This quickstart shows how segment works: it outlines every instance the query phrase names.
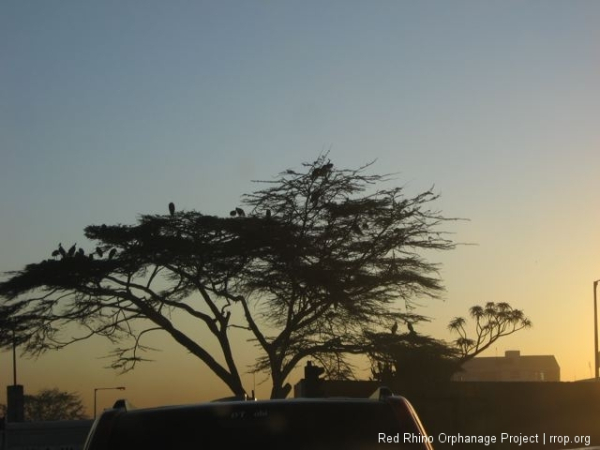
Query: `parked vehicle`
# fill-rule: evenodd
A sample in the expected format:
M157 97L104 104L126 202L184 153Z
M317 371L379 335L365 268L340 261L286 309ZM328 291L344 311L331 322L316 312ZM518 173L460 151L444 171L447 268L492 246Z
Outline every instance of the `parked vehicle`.
M88 436L84 450L174 450L194 448L206 450L217 449L252 448L285 450L339 450L404 449L433 450L432 445L427 440L425 431L415 411L407 399L384 390L367 399L345 398L302 398L279 400L245 401L237 400L142 409L129 408L124 402L117 402L116 407L105 411L95 422Z

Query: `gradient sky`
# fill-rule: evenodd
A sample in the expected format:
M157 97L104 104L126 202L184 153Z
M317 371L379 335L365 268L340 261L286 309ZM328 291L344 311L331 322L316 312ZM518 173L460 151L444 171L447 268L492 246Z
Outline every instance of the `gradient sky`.
M445 290L443 301L423 301L419 312L434 319L418 331L449 340L446 323L475 304L505 301L526 311L535 327L498 342L487 356L518 348L524 354L554 354L566 381L590 377L593 363L593 283L600 275L600 2L584 1L244 1L83 1L3 0L0 9L0 271L14 270L49 257L59 242L84 246L83 227L93 223L133 223L140 213L165 213L170 200L181 208L222 215L239 204L241 195L258 187L251 180L268 179L284 169L297 167L328 149L335 165L352 168L376 159L373 172L398 173L396 181L412 194L434 187L442 196L436 205L445 215L470 219L450 226L456 240L475 244L430 257L441 264ZM141 406L206 400L229 394L198 361L157 336L158 360L121 377L105 367L108 344L98 339L32 360L19 359L19 380L29 394L48 386L79 392L91 409L94 387L125 385L128 399ZM0 353L0 387L12 382L11 353ZM111 391L98 393L98 409L106 407L122 393ZM256 379L259 397L269 390ZM255 382L250 374L245 379L249 391Z

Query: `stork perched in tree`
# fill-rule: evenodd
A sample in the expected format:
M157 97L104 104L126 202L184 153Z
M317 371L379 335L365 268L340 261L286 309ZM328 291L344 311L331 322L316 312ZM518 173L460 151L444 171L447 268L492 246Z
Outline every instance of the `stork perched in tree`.
M174 216L175 212L175 206L173 202L170 202L168 206L169 210L170 216Z
M391 332L394 336L395 335L398 329L398 325L395 321L391 328Z
M115 255L117 251L116 248L112 248L109 253L108 255L108 259L112 259Z
M322 194L318 191L315 191L311 193L309 198L313 206L317 204L321 195Z
M356 234L363 235L362 229L360 227L358 223L354 222L351 226L352 231L356 233Z
M417 334L413 327L412 323L407 321L406 323L409 330L409 335L411 336L415 336Z
M333 163L329 162L328 163L320 167L315 167L312 172L311 175L311 179L314 180L319 177L327 177L331 171L333 167Z
M59 250L60 255L64 258L66 256L66 252L62 246L62 243L59 243L58 252Z
M322 167L317 167L319 168L314 168L311 174L311 180L316 180L316 179L324 174Z
M69 249L68 254L69 258L70 257L74 256L76 249L76 244L75 244Z
M235 210L238 216L241 217L245 217L245 213L244 210L238 207L236 207Z

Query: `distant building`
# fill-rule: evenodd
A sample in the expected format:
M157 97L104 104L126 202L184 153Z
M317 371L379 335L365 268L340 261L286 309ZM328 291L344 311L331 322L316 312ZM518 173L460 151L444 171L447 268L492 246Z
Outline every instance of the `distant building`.
M526 355L522 356L519 351L506 351L504 357L476 357L466 362L462 367L463 370L454 375L453 380L456 381L537 381L541 382L548 381L556 382L560 381L560 368L554 355Z

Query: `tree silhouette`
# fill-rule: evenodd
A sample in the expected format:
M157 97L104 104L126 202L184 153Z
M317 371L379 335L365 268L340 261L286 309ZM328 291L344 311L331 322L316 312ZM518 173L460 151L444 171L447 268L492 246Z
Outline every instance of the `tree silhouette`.
M405 389L413 389L439 387L450 381L453 374L460 370L460 361L458 351L446 342L414 333L407 333L396 335L385 333L379 333L371 336L372 349L369 354L373 379L388 384L393 384L401 386Z
M237 207L223 217L205 215L195 211L180 211L167 215L142 215L135 225L95 225L86 227L85 236L93 242L91 255L82 258L79 251L55 257L7 274L8 278L0 284L0 315L15 321L24 350L35 355L52 348L60 348L93 335L105 336L115 345L113 367L127 371L144 359L144 335L160 329L200 360L237 395L245 394L231 338L232 329L242 330L260 350L254 370L268 372L272 382L271 398L282 397L290 390L284 381L303 359L334 360L343 373L347 355L366 352L365 333L374 333L408 317L415 298L436 297L442 288L436 265L420 256L423 251L453 249L454 244L439 227L449 220L428 206L439 197L430 190L409 198L400 187L380 188L391 180L391 176L366 174L371 164L355 169L338 169L323 155L311 163L304 163L301 170L286 170L273 180L260 182L265 188L243 196L245 211ZM66 323L78 323L85 332L71 339L60 332ZM203 338L186 332L184 316L193 319ZM7 346L13 342L3 339L0 344Z
M474 322L474 337L470 339L467 329L468 325L466 320L462 317L457 317L452 320L448 326L451 331L456 333L460 336L453 342L460 352L461 362L463 363L479 354L488 348L496 341L500 338L514 333L518 331L532 326L532 322L524 315L523 311L514 308L507 303L503 302L499 303L489 302L482 306L477 305L470 308L470 315Z
M24 395L24 415L25 421L47 421L70 420L79 420L88 418L80 396L76 393L62 391L57 388L51 389L42 389L36 395ZM0 409L5 417L6 414L6 405L0 405Z
M468 338L467 329L467 321L461 317L454 318L448 326L450 330L459 334L459 338L449 343L416 333L412 324L426 319L416 315L406 322L409 332L397 335L393 328L391 333L372 333L367 337L372 349L368 352L371 363L371 370L374 379L387 383L400 382L402 386L417 388L439 386L450 381L453 375L461 369L462 364L478 355L499 339L531 326L531 322L521 310L515 309L507 303L487 303L485 307L477 306L470 307L470 314L474 321L475 339Z

